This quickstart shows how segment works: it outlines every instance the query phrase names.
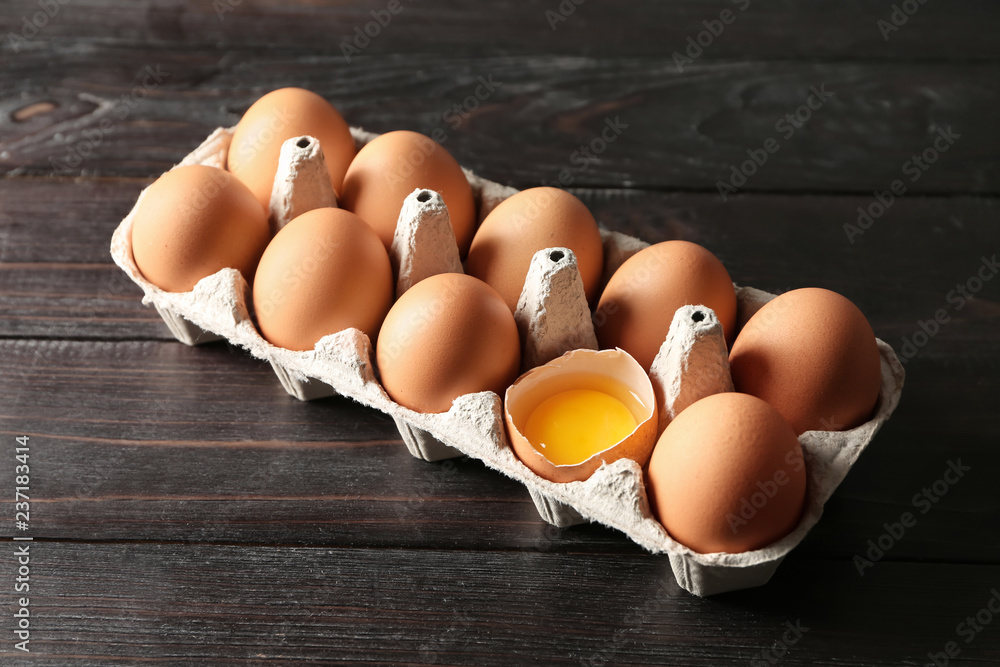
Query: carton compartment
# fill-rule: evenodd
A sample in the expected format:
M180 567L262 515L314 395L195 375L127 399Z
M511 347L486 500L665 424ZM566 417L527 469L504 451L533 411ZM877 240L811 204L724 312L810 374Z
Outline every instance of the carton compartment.
M561 528L591 522L571 506L535 490L529 489L530 496L542 520L554 526Z
M406 420L399 417L394 417L397 428L410 454L416 458L430 462L434 462L463 456L462 452L444 443L428 431L411 425Z

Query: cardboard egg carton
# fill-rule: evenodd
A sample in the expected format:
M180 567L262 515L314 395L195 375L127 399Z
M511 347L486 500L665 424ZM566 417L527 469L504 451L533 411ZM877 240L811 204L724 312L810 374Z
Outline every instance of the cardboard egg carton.
M881 391L874 417L857 428L839 432L808 431L799 437L807 464L808 486L806 506L796 530L771 545L751 552L699 554L674 541L652 515L644 489L642 468L625 458L600 467L585 482L553 483L536 475L515 456L506 437L501 397L489 391L457 397L448 413L421 414L394 403L378 382L371 340L355 328L324 337L310 351L293 351L273 346L261 337L253 323L247 282L235 269L224 269L199 281L190 293L167 293L146 281L135 266L130 242L133 219L144 192L113 234L111 249L114 260L144 292L143 303L153 304L177 339L191 345L224 338L270 364L287 392L302 400L340 394L392 416L410 453L429 462L465 454L524 484L544 521L560 527L592 520L619 530L651 553L667 555L678 584L699 596L763 585L821 516L823 506L898 403L905 373L889 345L878 340L882 371ZM571 349L598 347L572 251L555 247L535 254L515 317L523 338L525 367L539 365ZM732 389L725 343L716 314L702 305L679 308L650 372L659 405L661 427L686 406L705 395ZM390 255L398 275L398 294L420 279L444 271L462 271L443 199L433 191L417 190L405 201ZM275 230L307 209L337 204L321 164L322 149L308 136L285 143L272 198L271 221ZM201 164L224 168L233 130L219 128L178 165ZM627 258L649 244L616 232L602 231L605 253L605 281ZM476 198L478 222L515 190L465 172ZM740 326L774 295L748 287L737 287L738 317ZM376 136L355 127L350 130L359 148Z

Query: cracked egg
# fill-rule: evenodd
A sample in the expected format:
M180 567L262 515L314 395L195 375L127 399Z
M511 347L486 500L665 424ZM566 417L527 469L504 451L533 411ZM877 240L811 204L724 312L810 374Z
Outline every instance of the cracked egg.
M657 408L652 384L642 367L627 353L619 349L598 351L581 349L571 351L548 363L528 371L506 390L505 402L505 419L511 444L516 455L525 465L541 477L554 482L583 481L603 464L630 457L643 467L650 457L657 435Z

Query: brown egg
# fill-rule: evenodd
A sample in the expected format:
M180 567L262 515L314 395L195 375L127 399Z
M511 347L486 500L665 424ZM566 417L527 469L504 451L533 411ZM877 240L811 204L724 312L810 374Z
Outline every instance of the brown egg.
M596 334L602 348L620 348L626 350L648 371L667 334L676 310L685 305L703 305L712 309L722 325L728 342L735 336L736 308L735 290L730 277L724 266L710 251L699 245L685 241L674 240L659 243L639 251L620 266L610 279L601 296L594 318Z
M238 269L248 282L252 281L259 259L270 237L269 227L263 211L248 188L226 171L212 167L193 165L174 169L161 176L145 192L138 205L131 230L132 250L137 267L147 280L162 289L173 292L190 291L199 280L227 267Z
M764 401L745 394L727 392L712 395L695 402L674 419L659 438L649 462L646 489L653 512L674 540L699 553L729 552L736 553L762 548L790 533L798 523L805 502L806 474L801 446L788 423Z
M274 345L294 350L311 350L320 338L353 327L375 340L381 324L392 303L394 284L388 255L375 233L358 216L340 209L320 207L295 218L278 232L263 254L256 275L253 292L254 306L261 335Z
M449 410L454 399L464 394L490 390L501 396L517 376L520 365L520 345L518 331L512 314L496 291L480 280L463 274L445 273L426 278L407 290L391 308L382 327L376 348L377 363L383 386L391 398L401 405L422 413L437 413Z
M803 288L782 294L763 306L744 326L731 349L730 364L736 390L762 398L777 409L799 434L809 430L841 430L856 427L869 419L876 405L881 385L881 360L874 333L864 315L851 301L832 291L816 288Z
M361 149L347 171L341 197L341 206L357 214L375 229L386 248L390 248L403 200L416 189L431 189L441 194L447 206L459 249L463 257L467 251L475 230L475 204L471 188L459 164L445 149L432 139L416 132L406 131L394 131L379 136Z
M245 113L235 129L228 155L228 169L248 186L264 208L268 209L282 144L288 139L308 134L318 139L323 152L333 189L339 193L349 165L357 152L347 124L334 107L322 97L310 91L299 88L283 88L269 93L257 100Z
M561 189L550 187L536 187L518 193L505 200L486 217L473 239L466 263L466 272L483 280L499 292L512 312L516 309L532 257L539 250L554 247L567 247L574 251L588 300L593 303L597 295L603 267L603 248L599 229L589 209L575 196Z

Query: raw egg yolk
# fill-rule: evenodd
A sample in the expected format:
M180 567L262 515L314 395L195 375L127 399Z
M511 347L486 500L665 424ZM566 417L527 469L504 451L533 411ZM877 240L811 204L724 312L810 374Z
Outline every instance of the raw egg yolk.
M524 435L532 445L554 465L572 465L580 463L618 443L637 428L637 420L627 406L616 398L604 392L588 389L579 389L560 392L542 401L530 415L525 426Z

